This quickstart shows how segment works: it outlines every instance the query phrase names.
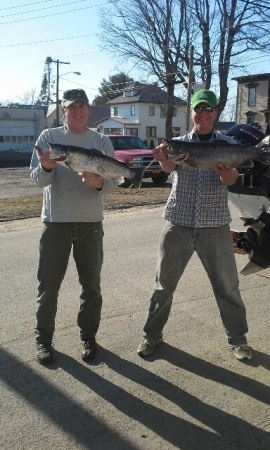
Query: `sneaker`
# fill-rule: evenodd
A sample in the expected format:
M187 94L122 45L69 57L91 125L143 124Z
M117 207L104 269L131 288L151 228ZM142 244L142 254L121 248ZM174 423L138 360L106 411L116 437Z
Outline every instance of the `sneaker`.
M37 361L42 364L46 364L50 363L54 361L53 348L54 347L50 344L49 343L37 342L36 347L37 347L36 356Z
M238 347L233 347L233 349L234 355L237 360L241 360L241 361L245 359L251 360L252 358L252 352L250 347L248 346L236 346Z
M86 339L82 341L82 345L83 347L81 355L83 360L86 361L92 360L96 357L97 353L97 346L96 341L94 337L88 339Z
M160 340L156 342L153 340L145 338L143 338L143 339L139 346L137 350L138 355L142 357L146 357L149 356L154 353L155 349L160 346L163 342L163 341L162 337Z

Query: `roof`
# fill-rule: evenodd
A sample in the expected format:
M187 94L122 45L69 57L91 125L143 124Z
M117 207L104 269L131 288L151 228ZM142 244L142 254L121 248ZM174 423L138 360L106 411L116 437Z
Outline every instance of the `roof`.
M138 102L143 103L162 104L166 105L167 101L167 93L159 87L155 85L141 85L137 86L133 86L135 87L124 90L122 95L115 98L107 102L107 105L113 105L127 103L134 103ZM174 105L185 106L186 102L178 97L174 96ZM135 94L133 95L126 95L127 92Z
M88 121L88 127L91 128L96 128L95 124L106 119L110 114L110 107L105 105L106 106L103 106L91 105L91 112Z
M258 74L242 76L232 78L232 80L235 80L239 82L237 83L251 82L267 80L270 80L270 73L266 73L262 74Z
M139 125L139 122L137 121L133 121L123 118L112 117L108 116L110 117L106 117L94 123L97 124L101 122L104 122L106 120L111 120L116 122L119 123L127 125Z

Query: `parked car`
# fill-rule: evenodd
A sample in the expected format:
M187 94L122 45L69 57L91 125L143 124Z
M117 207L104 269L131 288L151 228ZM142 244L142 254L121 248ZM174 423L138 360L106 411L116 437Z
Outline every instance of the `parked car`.
M114 153L116 159L125 163L130 168L136 169L137 168L145 167L144 178L151 178L155 185L161 185L165 184L168 178L169 174L163 171L158 161L153 161L154 157L152 152L143 141L139 137L130 135L108 135L113 145L115 151ZM121 186L130 186L130 181L125 178L121 184Z

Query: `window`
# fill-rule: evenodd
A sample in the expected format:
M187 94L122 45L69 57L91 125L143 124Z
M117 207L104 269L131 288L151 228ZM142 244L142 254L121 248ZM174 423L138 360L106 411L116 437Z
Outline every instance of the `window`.
M166 106L160 106L160 118L166 118L167 114L167 110ZM173 117L176 117L177 115L177 107L172 107L173 109Z
M10 136L5 136L5 142L10 142Z
M104 134L116 134L121 135L122 133L122 129L118 128L104 128Z
M156 137L156 127L146 127L146 137Z
M173 138L174 137L180 136L180 127L172 127Z
M111 115L112 117L117 116L118 116L118 107L116 106L114 107L112 107L111 110Z
M149 108L149 116L155 116L155 106L154 105L150 105Z
M16 136L11 136L11 142L16 142Z
M160 118L166 118L166 107L164 106L160 106Z
M135 116L135 105L131 105L131 116Z
M126 133L127 135L138 136L138 129L136 128L126 128Z
M257 114L253 113L248 113L247 116L247 122L245 123L250 124L251 124L255 122L255 115Z
M252 85L251 84L248 88L248 105L251 106L255 106L256 104L256 86Z
M0 136L0 142L4 142L4 136Z

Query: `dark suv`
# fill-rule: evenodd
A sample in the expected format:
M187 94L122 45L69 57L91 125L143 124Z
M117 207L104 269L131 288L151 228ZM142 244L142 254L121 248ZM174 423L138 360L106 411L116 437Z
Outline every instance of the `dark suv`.
M152 178L152 180L155 184L160 185L165 184L168 178L169 174L163 171L158 161L153 161L154 159L152 151L147 146L139 137L128 135L108 135L113 145L115 151L114 153L116 159L123 162L130 168L136 169L137 168L145 167L144 178ZM122 185L127 186L131 183L125 179Z

